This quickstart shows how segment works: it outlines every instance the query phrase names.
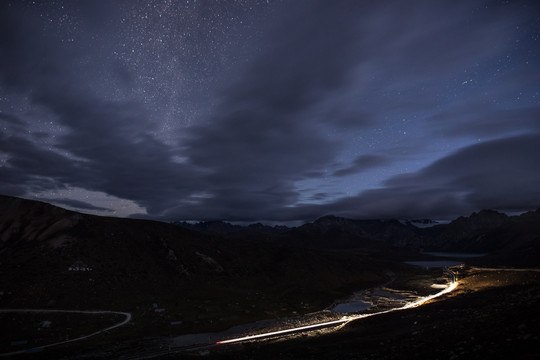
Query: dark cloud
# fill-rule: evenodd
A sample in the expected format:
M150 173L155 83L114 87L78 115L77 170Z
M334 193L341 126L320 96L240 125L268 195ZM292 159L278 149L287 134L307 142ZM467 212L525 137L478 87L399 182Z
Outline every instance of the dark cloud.
M305 110L322 99L333 90L337 89L347 81L347 76L357 64L357 56L359 49L357 45L358 24L355 12L362 10L359 4L347 2L338 2L332 7L323 2L305 3L301 2L291 8L287 7L288 14L273 28L265 39L264 51L243 76L239 83L235 83L227 97L228 106L261 106L265 110L273 110L280 113L289 114Z
M194 182L195 170L185 171L182 166L171 162L172 153L170 148L147 134L156 126L148 122L144 110L137 104L129 102L112 102L95 95L81 81L85 68L73 69L73 61L81 54L76 50L66 51L59 42L48 39L28 29L25 22L13 21L12 14L16 18L19 13L6 13L0 22L10 30L2 31L3 36L0 53L1 65L0 76L12 91L30 94L32 102L54 114L58 123L68 128L67 133L56 139L55 150L39 145L24 137L26 130L12 136L5 136L2 140L2 151L8 155L9 166L1 171L18 182L5 184L3 188L9 193L39 192L72 186L95 191L101 191L122 198L131 199L157 213L162 209L176 203L175 196L180 198L191 191L190 187ZM3 115L12 121L14 116Z
M320 193L316 193L309 199L312 201L317 201L326 200L332 197L334 195L332 194L331 194L323 192L318 192Z
M313 16L300 17L307 9L303 6L293 9L286 20L277 27L266 41L266 51L254 60L254 65L247 70L222 99L219 111L211 123L193 127L186 143L191 164L209 169L210 173L206 178L212 198L205 201L206 208L222 217L242 217L246 210L257 211L257 216L263 216L270 209L286 206L298 200L295 182L305 179L310 174L316 173L333 161L341 146L336 141L327 137L324 126L327 122L348 123L352 121L348 112L341 114L337 111L333 113L334 118L314 119L310 113L311 109L346 81L347 75L355 65L356 17L352 15L355 5L341 3L335 7L326 8L324 4L315 4L309 10ZM355 121L361 126L364 120L360 115ZM302 17L301 24L295 23Z
M441 134L445 136L491 137L505 135L514 132L521 132L540 131L540 107L536 107L512 109L494 109L482 104L469 104L464 108L453 109L449 112L440 113L430 118L440 130Z
M361 155L355 159L351 166L338 170L333 173L333 176L345 176L357 173L362 172L375 168L388 165L393 161L389 158L384 156L378 155Z
M4 191L9 189L18 195L22 195L27 191L39 191L43 189L57 189L65 187L64 181L70 181L76 173L74 170L78 167L77 162L72 162L60 155L54 152L44 150L36 146L33 142L18 136L2 136L0 133L0 140L2 144L2 152L8 156L8 165L0 167L0 171L3 181L0 185L0 189Z
M24 123L24 122L17 117L9 114L6 114L0 113L0 120L4 125L12 127L17 127L19 128L27 124Z
M43 188L33 187L32 191L47 190L53 183L64 184L107 193L123 198L131 199L157 214L168 208L167 214L174 215L174 205L184 203L182 208L204 200L206 210L223 217L240 217L248 209L261 208L261 203L273 207L294 203L298 197L293 183L317 171L333 160L339 148L335 141L328 139L307 114L310 107L342 83L354 64L353 58L349 53L353 49L355 18L343 10L342 5L322 14L322 7L315 11L316 16L305 18L301 26L294 26L295 31L279 26L267 41L267 48L222 100L220 113L208 124L192 127L186 137L183 156L189 158L189 164L171 163L173 150L148 135L154 125L146 120L144 109L133 103L113 103L94 95L80 83L80 77L75 74L85 72L72 67L73 59L81 56L76 49L67 50L57 42L39 37L11 17L6 26L11 29L2 49L3 78L5 84L15 91L31 93L33 102L46 108L57 116L57 121L68 128L68 133L57 140L56 148L66 151L68 157L37 147L22 138L12 138L5 142L5 148L11 155L11 171L18 171L21 178L20 186L25 187L36 174L52 180L43 184ZM287 21L290 27L306 7L297 7ZM208 197L198 198L198 192L209 192ZM112 73L118 73L118 69L111 65ZM345 122L350 122L350 115L346 114ZM320 55L321 45L326 51Z
M458 151L454 154L436 162L414 176L397 177L386 182L391 188L397 185L405 188L412 187L422 187L426 189L430 187L445 189L445 193L454 194L465 203L474 208L491 208L507 210L523 210L537 207L540 202L540 169L537 165L538 159L536 154L540 154L540 133L525 135L495 140L468 147Z
M331 204L311 206L305 206L301 211L307 216L316 217L321 213L331 213L354 217L395 217L399 218L436 217L446 218L470 213L479 209L495 209L505 211L522 211L540 207L540 169L537 156L540 152L540 133L536 133L485 142L465 148L443 158L415 173L396 176L388 180L383 188L366 191L354 197L345 198Z
M539 120L537 75L530 75L539 62L532 38L538 35L538 23L531 14L529 3L503 4L480 1L453 3L442 1L419 2L303 1L263 4L254 10L224 8L220 3L163 6L158 20L147 21L143 15L155 16L142 3L72 2L63 9L54 4L6 1L0 7L0 89L4 95L0 99L0 192L13 195L44 194L74 188L103 193L117 198L131 200L146 209L150 217L174 219L281 220L310 219L329 213L361 217L393 216L428 217L460 214L481 208L520 209L538 206L538 142ZM82 200L61 198L55 202L87 210L107 210ZM221 10L236 26L221 22L219 28L210 27L209 17ZM371 190L361 183L366 173L376 173L380 187ZM406 161L423 170L403 175ZM471 146L471 138L484 138L493 140ZM342 198L344 192L360 195Z

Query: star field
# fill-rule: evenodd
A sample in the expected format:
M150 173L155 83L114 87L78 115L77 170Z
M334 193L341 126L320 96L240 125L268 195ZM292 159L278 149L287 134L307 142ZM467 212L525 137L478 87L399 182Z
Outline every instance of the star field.
M141 216L169 220L207 219L280 221L309 220L329 213L352 217L451 217L490 207L502 211L523 211L540 206L540 77L540 11L534 1L403 2L335 1L155 1L4 1L0 7L0 193L44 200L81 211L120 216Z

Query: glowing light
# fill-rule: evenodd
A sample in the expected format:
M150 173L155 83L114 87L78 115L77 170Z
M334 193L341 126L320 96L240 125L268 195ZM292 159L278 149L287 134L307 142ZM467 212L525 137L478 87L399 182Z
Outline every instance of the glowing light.
M420 306L427 302L450 292L454 290L459 285L454 274L450 271L451 280L444 289L435 294L420 298L412 302L406 304L401 307L374 313L349 316L342 317L342 319L326 322L276 331L247 336L231 339L219 341L214 344L220 345L240 342L264 338L304 331L305 330L312 330L331 326L344 325L352 321L373 316L416 307Z
M450 283L448 287L447 287L443 290L433 295L421 298L402 307L403 308L395 309L398 310L412 308L417 307L423 304L428 301L433 299L450 292L454 290L457 286L459 282L455 281L451 283Z
M328 322L320 323L299 327L282 330L271 332L254 335L251 335L239 338L232 339L220 341L216 343L217 345L238 342L250 340L278 335L281 335L294 332L325 327L327 326L343 324L347 323L353 319L347 318L341 318L343 319Z

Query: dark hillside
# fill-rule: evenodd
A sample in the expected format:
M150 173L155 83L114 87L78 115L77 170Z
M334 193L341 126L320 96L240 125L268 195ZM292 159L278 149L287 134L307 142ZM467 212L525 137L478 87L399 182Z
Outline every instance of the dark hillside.
M426 251L460 253L482 253L488 255L473 260L476 262L493 265L535 266L540 264L540 210L528 212L518 216L509 216L490 210L484 210L466 217L461 217L447 224L440 224L429 227L417 227L408 222L389 219L385 220L355 220L332 216L325 216L315 221L283 232L271 234L267 231L257 233L254 229L237 227L234 233L227 233L227 237L236 239L247 238L256 238L270 242L300 248L348 250L359 249L373 253L384 253L388 256L401 255L405 256L409 253L417 253L422 250Z
M540 262L540 210L528 212L518 216L508 216L494 211L486 210L475 213L468 217L461 217L450 223L423 229L421 233L424 238L424 246L425 250L459 252L485 253L489 255L475 260L493 265L520 266L538 266Z
M386 277L381 270L386 265L361 253L351 252L344 253L294 248L247 239L227 239L186 229L170 224L152 221L101 217L76 213L43 203L4 196L0 198L0 307L13 307L86 309L93 308L112 310L149 312L154 302L165 309L163 322L180 316L186 330L201 327L216 328L233 324L240 320L267 318L270 314L287 314L317 310L329 305L336 297L347 295L353 290L385 281Z
M417 241L418 235L418 228L408 224L403 224L396 220L355 220L332 216L325 216L315 221L291 230L283 235L286 241L297 246L304 246L318 248L335 248L339 249L354 248L386 247L390 246L403 247L413 244Z
M351 323L339 331L321 335L300 337L287 341L279 340L255 343L247 343L215 349L207 358L212 359L375 359L481 359L538 359L540 355L538 344L540 333L540 273L536 271L501 272L478 269L468 269L459 274L460 284L456 292L442 300L433 302L420 307L359 320Z

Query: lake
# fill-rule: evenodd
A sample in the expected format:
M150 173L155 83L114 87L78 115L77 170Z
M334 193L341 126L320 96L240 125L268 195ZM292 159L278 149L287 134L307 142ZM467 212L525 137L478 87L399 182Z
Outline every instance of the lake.
M356 300L346 303L341 303L336 306L332 309L334 312L341 313L353 313L360 312L366 310L371 307L371 303L365 302L360 300Z
M441 257L456 258L460 259L464 258L468 258L481 257L487 255L484 253L461 253L441 252L421 252L421 254L431 255L434 256Z
M449 267L463 264L464 263L460 261L448 260L436 260L434 261L407 261L404 263L411 265L430 268L436 268Z

